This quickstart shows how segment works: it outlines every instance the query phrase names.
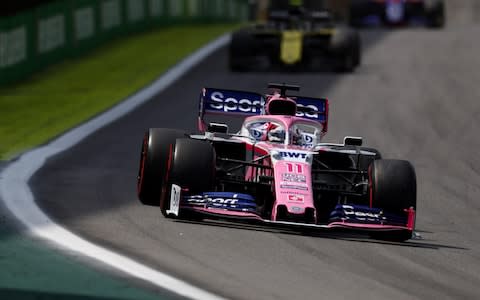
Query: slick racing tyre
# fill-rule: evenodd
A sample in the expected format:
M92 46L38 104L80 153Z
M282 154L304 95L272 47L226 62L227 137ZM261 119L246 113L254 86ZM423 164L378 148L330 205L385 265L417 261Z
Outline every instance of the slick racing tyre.
M173 183L186 190L190 194L196 194L213 191L215 182L216 160L216 155L213 146L207 141L184 138L180 138L176 140L174 149L170 156L169 160L170 168L166 180L167 184L165 186L170 190ZM166 212L169 208L169 190L162 200L161 211L166 217ZM189 218L185 214L180 212L182 218Z
M361 61L361 44L359 34L355 31L344 28L340 29L337 29L331 38L330 45L330 52L336 62L336 70L340 72L353 72L356 67L360 65Z
M427 21L427 26L433 28L441 28L445 26L445 6L444 1L440 0L427 0L425 3L425 14Z
M245 30L241 30L232 34L231 41L229 47L229 66L231 71L239 72L244 71L248 71L251 67L249 64L248 60L255 55L254 47L255 39L249 31Z
M379 160L374 160L369 170L369 174L371 187L371 201L372 207L382 208L386 212L402 216L406 214L405 210L411 207L416 208L416 176L415 171L410 162L403 160L387 160L381 159ZM373 233L372 237L380 239L396 241L404 241L410 238L412 233L408 230L395 232L381 232Z
M139 169L137 180L137 194L140 201L143 205L159 206L161 197L162 185L165 176L167 164L167 160L169 156L170 149L170 145L175 143L176 139L186 135L183 131L173 129L157 128L151 128L145 133L142 145Z
M365 151L367 151L375 154L374 156L370 155L362 155L361 154L359 164L360 162L360 169L365 170L363 171L368 171L368 169L375 159L376 160L382 159L382 155L381 154L377 149L368 147L360 147L360 150Z

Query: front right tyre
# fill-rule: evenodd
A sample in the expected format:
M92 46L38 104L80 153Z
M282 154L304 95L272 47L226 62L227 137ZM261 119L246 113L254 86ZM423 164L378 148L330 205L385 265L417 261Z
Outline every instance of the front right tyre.
M255 52L254 48L255 44L255 39L250 31L246 30L240 30L233 33L232 36L231 41L228 48L229 52L228 62L231 71L236 72L241 72L248 71L253 67L248 64L251 58L255 56Z
M198 140L187 138L178 138L169 157L168 164L169 170L165 179L165 183L166 191L163 196L160 207L163 215L167 217L166 211L170 209L170 203L169 194L173 184L180 186L183 191L191 195L198 195L204 192L210 192L214 191L215 184L216 164L216 155L214 147L210 142L202 140ZM194 213L180 210L179 217L183 219L197 219Z
M429 0L431 1L426 1L425 6L425 13L427 21L427 26L433 28L442 28L444 27L446 22L445 11L445 6L444 1L440 0Z
M336 67L336 71L341 72L353 72L355 68L361 64L361 43L359 34L355 31L347 28L337 28L333 34L330 41L329 50L332 56L337 62Z

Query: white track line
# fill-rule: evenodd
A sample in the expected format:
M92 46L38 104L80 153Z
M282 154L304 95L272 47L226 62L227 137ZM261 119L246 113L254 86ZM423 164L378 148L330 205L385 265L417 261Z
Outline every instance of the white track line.
M148 101L154 96L165 89L209 55L221 47L225 46L230 41L230 34L221 37L195 52L150 85L127 99L115 107L80 126L75 128L48 144L23 154L20 158L7 166L0 175L0 198L15 217L23 223L33 235L43 238L69 250L94 259L138 278L145 280L174 293L188 298L202 300L218 300L223 298L206 291L114 252L94 244L76 235L52 221L36 204L28 182L34 173L41 168L47 159L72 147L94 132L116 120L130 112L140 105Z

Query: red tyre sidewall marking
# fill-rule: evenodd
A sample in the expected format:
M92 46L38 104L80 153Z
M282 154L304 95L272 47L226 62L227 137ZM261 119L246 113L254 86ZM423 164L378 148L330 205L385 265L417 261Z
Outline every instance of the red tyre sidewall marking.
M170 174L173 157L173 144L169 144L169 154L167 158L166 170L164 179L162 183L162 191L160 199L160 206L161 210L166 210L165 207L165 202L168 195L167 194L167 190Z
M148 146L148 134L146 134L143 141L141 157L140 166L139 177L137 185L137 195L140 196L142 190L144 178L145 164L146 158L147 160Z

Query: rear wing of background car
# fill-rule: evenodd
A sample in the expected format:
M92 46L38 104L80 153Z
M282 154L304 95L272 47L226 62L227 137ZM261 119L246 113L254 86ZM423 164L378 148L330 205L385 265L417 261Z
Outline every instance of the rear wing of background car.
M204 120L205 115L212 114L228 115L244 117L258 115L262 115L266 114L265 108L267 101L264 96L258 93L243 91L209 88L203 88L200 95L198 122L199 130L203 132L207 129ZM328 119L328 100L321 98L315 98L297 96L293 97L289 97L297 102L297 111L296 116L305 118L317 121L322 124L325 132L327 131Z

